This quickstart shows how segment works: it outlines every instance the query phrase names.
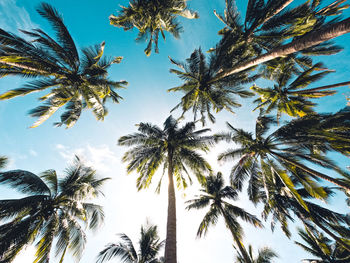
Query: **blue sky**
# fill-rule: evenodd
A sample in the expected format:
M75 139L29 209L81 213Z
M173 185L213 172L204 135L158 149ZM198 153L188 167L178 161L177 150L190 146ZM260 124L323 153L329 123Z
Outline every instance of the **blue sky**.
M124 99L120 104L108 104L109 113L104 122L97 122L89 111L85 111L75 126L71 129L55 128L51 125L59 119L58 112L42 125L34 129L28 128L35 120L27 115L27 111L38 105L38 94L31 95L0 102L0 154L8 156L11 161L7 169L23 169L38 173L48 169L55 169L61 173L73 158L74 154L78 154L90 165L94 166L100 175L114 178L105 186L105 198L98 201L105 206L106 218L104 227L94 235L89 235L87 247L81 262L92 263L98 253L106 244L118 240L115 234L123 232L136 241L138 237L140 226L148 219L159 226L161 236L165 238L166 204L166 188L158 195L153 193L155 186L148 191L137 192L135 185L136 174L126 175L125 164L121 163L121 157L126 149L116 145L120 136L136 131L135 123L150 122L160 126L169 115L169 111L179 102L181 94L165 92L167 89L181 84L175 75L168 72L173 67L169 61L168 56L181 61L185 60L195 48L201 47L204 51L214 46L219 39L216 32L224 26L213 14L214 9L222 13L224 9L224 0L193 0L188 2L191 9L198 11L201 19L195 20L180 19L184 28L184 32L179 41L167 35L166 42L160 41L159 47L160 53L146 57L143 52L146 43L135 43L136 31L126 32L110 25L107 17L119 8L119 4L127 6L129 1L94 0L66 0L54 1L47 1L58 9L78 47L85 47L106 41L105 56L124 56L122 63L111 67L109 77L114 80L128 80L129 86L124 90L119 90ZM210 263L215 262L232 263L234 256L231 237L222 220L208 234L204 239L196 239L196 232L204 211L188 212L184 210L184 201L197 192L199 185L195 184L185 192L177 192L178 218L178 262L183 263ZM0 27L18 34L17 28L28 29L39 27L51 33L48 23L37 14L35 9L41 1L35 0L0 0ZM289 240L283 235L278 227L272 235L267 222L263 231L245 225L245 244L252 243L255 249L264 246L269 246L277 251L280 257L276 262L300 262L302 258L310 257L292 242L299 238L295 235ZM346 48L343 52L330 58L321 57L317 59L325 62L328 67L337 71L318 82L317 86L348 80L349 36L342 36L336 41ZM213 131L225 130L226 120L237 127L251 130L254 126L256 113L251 112L252 106L249 100L245 100L242 108L236 110L236 115L224 112L217 114L217 124L211 126ZM320 100L319 111L337 111L346 105L345 95L349 89L344 87L334 96ZM207 157L217 171L221 171L227 176L232 164L217 164L216 155L228 146L220 143ZM1 78L0 83L1 92L18 87L26 81L15 78ZM246 208L249 212L259 215L261 211L250 204L243 192L236 205ZM29 263L34 252L29 247L14 263ZM339 197L330 202L337 209L342 212L349 211ZM2 187L0 198L8 198L14 196L13 192ZM345 166L349 165L349 159L337 156L337 161ZM243 10L246 1L237 1L238 9ZM64 262L74 262L68 256ZM258 82L259 85L267 85L267 82Z

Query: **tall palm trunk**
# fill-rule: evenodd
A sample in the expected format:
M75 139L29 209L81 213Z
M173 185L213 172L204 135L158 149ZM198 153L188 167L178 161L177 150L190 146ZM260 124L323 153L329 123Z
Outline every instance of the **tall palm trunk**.
M320 178L327 181L332 183L346 190L350 191L350 187L349 185L331 177L313 170L309 168L302 164L298 163L295 162L287 158L285 158L281 155L275 152L271 152L271 153L284 161L299 168L300 169L312 175Z
M234 67L227 71L220 73L209 82L213 82L223 78L230 75L237 73L260 64L274 59L279 57L283 57L288 55L305 49L319 44L326 41L330 40L334 38L350 32L350 18L346 18L348 19L343 20L325 28L309 33L302 37L298 39L294 40L290 43L276 48L267 53L260 56L256 58L240 64Z
M225 220L226 224L229 229L231 233L235 243L240 251L245 261L245 263L252 263L250 259L244 246L241 241L232 228L232 227L229 220L226 215L222 208L221 207L221 212Z
M166 233L165 256L165 263L177 263L177 251L176 244L177 240L176 235L176 201L174 185L173 176L173 153L171 149L168 149L168 178L169 182L168 189L168 204L167 227Z

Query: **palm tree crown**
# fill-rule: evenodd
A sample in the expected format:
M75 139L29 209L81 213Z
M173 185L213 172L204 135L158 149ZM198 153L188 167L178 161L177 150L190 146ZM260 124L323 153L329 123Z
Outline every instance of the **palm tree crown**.
M176 65L181 70L175 69L169 70L185 82L180 86L169 89L168 91L181 91L185 93L180 102L173 110L181 106L183 114L191 109L194 115L194 120L197 120L197 116L200 115L200 120L204 127L206 118L208 118L211 122L215 122L215 118L211 111L217 112L216 113L224 109L234 113L232 108L242 106L236 101L235 96L239 96L243 99L254 95L245 89L243 85L253 81L258 78L258 75L249 77L248 73L244 71L219 80L213 81L214 76L221 68L222 62L226 59L223 57L219 57L216 52L212 52L207 63L206 58L201 49L199 49L194 51L185 63L178 62L172 59L170 59L172 63Z
M123 262L128 263L162 263L161 259L158 257L160 250L164 245L164 241L160 241L158 234L157 226L153 225L147 225L146 227L142 226L141 227L139 243L139 250L137 251L134 245L129 237L125 234L120 234L121 242L117 243L111 243L106 246L106 248L99 253L97 262L101 263L111 259L115 257L119 257Z
M5 184L25 195L22 199L0 200L0 219L6 221L0 227L0 262L11 262L16 255L27 245L36 241L36 258L34 262L49 263L51 252L55 246L54 252L56 257L60 257L62 262L67 250L71 251L74 257L80 258L86 243L86 236L82 224L86 227L95 230L99 228L105 217L101 206L89 202L88 200L101 195L101 187L108 178L98 179L93 169L85 166L77 157L74 164L67 169L65 177L59 178L54 170L47 170L39 176L27 171L15 170L0 173L0 184Z
M249 263L247 253L243 245L242 240L243 231L237 219L238 217L256 226L262 227L260 221L253 215L245 211L245 210L234 205L225 200L237 200L238 196L238 191L230 186L224 186L224 180L220 172L215 175L206 176L206 181L202 185L201 193L197 198L186 202L188 204L187 209L201 209L209 206L209 210L204 217L198 228L197 235L201 236L206 233L209 227L216 224L219 216L223 216L227 227L230 230L236 245L248 263Z
M319 152L310 152L313 142L322 140L327 142L323 133L312 133L304 134L303 138L299 140L292 135L288 137L288 134L296 133L298 125L294 125L287 124L266 135L271 125L276 122L274 118L260 115L256 121L255 138L252 133L237 129L228 124L231 133L224 135L228 140L238 144L239 148L230 149L218 156L219 160L229 161L227 160L239 159L238 163L233 166L231 173L231 184L242 190L243 182L250 177L250 181L248 189L248 194L252 197L254 189L253 184L260 176L265 182L269 177L275 180L281 180L285 186L289 189L296 200L307 210L307 207L299 194L295 189L293 181L294 178L304 186L314 197L323 199L325 192L315 182L315 178L323 179L331 182L345 189L350 189L350 186L339 179L334 178L309 167L302 162L306 161L332 170L347 178L349 175L330 160ZM329 131L328 138L335 137L337 133ZM268 192L266 186L264 191Z
M177 263L176 234L176 203L174 181L174 176L178 188L187 187L187 181L192 182L189 171L193 171L199 182L204 182L203 172L210 172L211 168L201 155L195 151L199 150L207 152L214 141L212 136L201 136L210 129L204 129L195 131L195 122L187 122L183 127L179 128L178 123L171 115L165 120L163 129L149 123L140 123L138 126L139 133L123 136L118 141L119 145L130 146L134 147L123 155L123 162L128 162L127 171L131 172L136 170L140 175L137 180L137 189L147 188L150 184L154 174L163 163L163 171L168 170L168 209L167 230L165 250L165 261L168 263ZM162 179L160 180L157 188L159 191Z
M107 78L107 70L113 63L120 63L122 57L108 58L102 58L105 43L82 49L82 54L79 56L76 46L64 23L60 14L50 4L42 3L37 10L39 14L50 22L56 35L56 41L41 29L35 29L31 31L21 31L33 40L27 40L13 34L0 29L0 76L11 75L38 78L26 84L22 87L8 91L0 95L0 99L4 100L34 92L50 89L49 93L39 98L44 104L30 111L30 115L39 119L31 127L36 127L46 120L60 108L65 106L65 111L61 116L61 121L55 124L69 127L73 126L79 118L83 109L90 108L98 120L103 120L107 113L105 102L109 100L116 103L122 98L116 93L115 89L121 88L128 83L124 81L117 82Z
M164 165L163 170L169 168L169 161L172 162L172 171L179 188L187 188L187 181L192 182L191 178L188 173L188 169L192 170L199 181L202 182L204 178L201 171L211 171L210 165L195 150L208 151L213 142L212 136L200 136L204 133L210 131L210 129L203 129L195 131L195 122L187 122L183 127L179 128L178 123L171 115L165 120L163 129L149 123L142 123L138 124L139 133L123 136L118 140L118 144L124 146L134 146L131 150L126 152L123 157L123 161L128 163L127 170L129 173L135 170L140 174L137 180L137 189L147 188L150 184L154 174L161 165ZM183 173L188 175L187 180L184 176ZM157 186L160 186L161 180Z
M111 24L118 27L122 27L126 31L136 27L139 31L136 41L143 41L148 39L148 44L145 50L145 53L148 57L151 53L153 44L155 45L154 49L157 54L159 52L158 45L159 33L165 41L165 37L164 31L170 32L175 38L179 38L182 28L177 20L177 16L182 16L190 19L199 18L198 13L188 10L186 0L131 0L129 7L122 7L122 10L118 12L118 16L111 15L109 18Z

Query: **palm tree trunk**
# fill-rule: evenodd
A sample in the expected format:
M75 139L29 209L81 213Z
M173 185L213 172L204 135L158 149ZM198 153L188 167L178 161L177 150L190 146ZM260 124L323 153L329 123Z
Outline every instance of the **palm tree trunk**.
M350 81L346 81L348 82L343 82L335 84L328 85L314 88L310 89L303 90L294 92L291 92L291 94L300 94L312 92L318 91L326 89L334 88L343 86L350 85Z
M169 182L168 187L168 204L167 227L166 233L165 254L165 263L177 263L177 251L176 244L177 240L176 235L176 201L174 185L173 176L173 154L171 148L168 151L168 178Z
M288 55L305 49L319 44L326 41L330 40L334 38L350 32L350 18L346 19L325 28L309 33L302 37L298 39L294 40L290 43L276 48L271 51L256 58L240 64L227 71L220 73L210 81L212 82L216 81L225 77L242 71L279 57L283 57Z
M327 181L332 183L340 187L349 191L350 191L350 186L347 184L337 180L338 179L333 178L322 173L320 173L312 169L311 169L304 165L290 160L291 159L285 158L280 154L271 151L271 154L276 156L286 162L297 167L302 170L312 175L320 178Z
M226 224L229 229L231 233L235 243L240 251L245 261L245 263L252 263L249 257L245 248L240 239L235 233L231 226L230 227L230 223L223 209L221 209L221 212L224 217Z

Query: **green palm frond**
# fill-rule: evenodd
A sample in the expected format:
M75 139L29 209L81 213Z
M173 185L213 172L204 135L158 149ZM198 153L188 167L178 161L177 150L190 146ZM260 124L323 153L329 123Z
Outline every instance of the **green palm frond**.
M242 87L241 85L254 81L257 77L257 76L250 77L246 71L217 81L214 80L214 75L219 71L222 58L215 53L211 54L208 62L201 49L196 49L186 61L186 63L177 62L177 61L170 58L170 61L180 69L180 70L171 69L170 72L175 74L184 81L184 84L167 90L170 91L181 91L185 93L178 105L174 107L172 111L180 107L182 108L183 114L191 109L193 113L195 122L199 116L204 127L206 118L207 118L214 123L215 119L211 111L219 112L224 109L232 113L234 108L241 106L236 100L235 97L247 98L253 95L253 94Z
M118 140L118 144L124 146L132 146L133 148L125 153L123 157L123 161L128 163L127 170L130 173L134 171L139 173L137 180L137 186L139 190L147 187L152 183L153 176L162 164L167 166L169 150L172 149L173 163L173 170L179 183L183 187L187 186L186 181L182 174L192 170L199 182L203 182L203 177L202 172L211 172L211 167L197 151L199 150L207 152L214 143L214 138L211 136L202 136L204 133L209 131L209 129L204 129L195 131L195 126L194 122L188 122L182 127L178 127L178 122L171 115L164 123L164 130L150 123L140 123L138 126L139 133L130 134L122 137Z
M187 7L186 0L171 0L167 1L151 0L131 0L128 7L121 6L121 10L118 11L117 15L110 15L109 19L111 25L122 28L126 31L136 28L139 32L136 41L148 41L147 47L144 51L148 57L151 53L153 44L156 53L159 52L158 45L159 33L165 41L165 36L164 31L171 33L175 38L179 38L182 31L182 28L176 17L181 16L190 19L194 19L199 17L198 13L190 11Z
M36 175L30 172L22 170L12 170L14 171L1 172L0 175L0 184L5 184L13 188L22 193L27 194L46 194L50 193L50 190L44 182Z
M39 176L27 171L17 170L0 173L0 180L2 184L9 185L27 196L18 199L0 200L0 219L5 220L0 227L0 239L3 240L0 245L0 262L11 262L16 255L26 246L36 242L37 249L34 262L41 263L48 263L53 250L62 263L67 250L76 258L80 258L84 249L86 241L85 227L95 230L103 223L104 215L102 207L86 201L99 195L103 184L108 178L97 178L95 171L90 167L85 166L77 157L75 163L66 170L66 177L59 178L54 170L47 170Z
M148 225L146 226L141 226L140 237L138 244L139 244L139 249L137 253L136 249L133 243L129 237L125 234L119 234L121 242L117 243L111 243L106 246L102 251L100 251L96 262L100 263L111 260L115 257L119 258L121 262L130 263L141 263L145 262L156 263L162 262L158 256L160 250L164 245L164 241L160 241L158 234L157 226L153 225Z
M44 104L31 110L28 114L39 119L31 127L36 127L45 121L58 110L65 106L66 110L61 114L61 122L54 123L58 126L64 125L68 128L73 126L79 118L83 109L91 109L97 120L103 120L108 113L105 104L109 99L118 104L122 98L115 90L127 86L127 81L112 81L108 79L108 68L113 64L119 63L123 57L103 58L104 43L83 49L81 59L72 38L63 22L62 16L50 4L42 3L37 10L40 15L49 21L56 35L56 41L41 29L34 29L30 31L21 30L30 40L24 39L0 29L0 36L1 49L0 54L0 76L14 75L37 78L21 87L10 90L0 95L0 99L5 100L35 92L50 90L47 94L39 98Z
M236 200L238 194L236 190L230 186L224 186L224 180L220 172L215 175L207 176L205 181L202 185L201 194L194 199L187 201L186 204L188 204L186 208L187 210L196 209L202 209L208 207L209 211L205 215L198 228L197 235L199 237L206 234L210 226L215 225L221 215L225 220L226 226L230 231L236 244L239 248L241 252L244 248L241 241L243 233L242 227L239 224L236 219L240 218L252 224L257 227L262 227L261 222L255 216L236 206L226 201L227 200Z

